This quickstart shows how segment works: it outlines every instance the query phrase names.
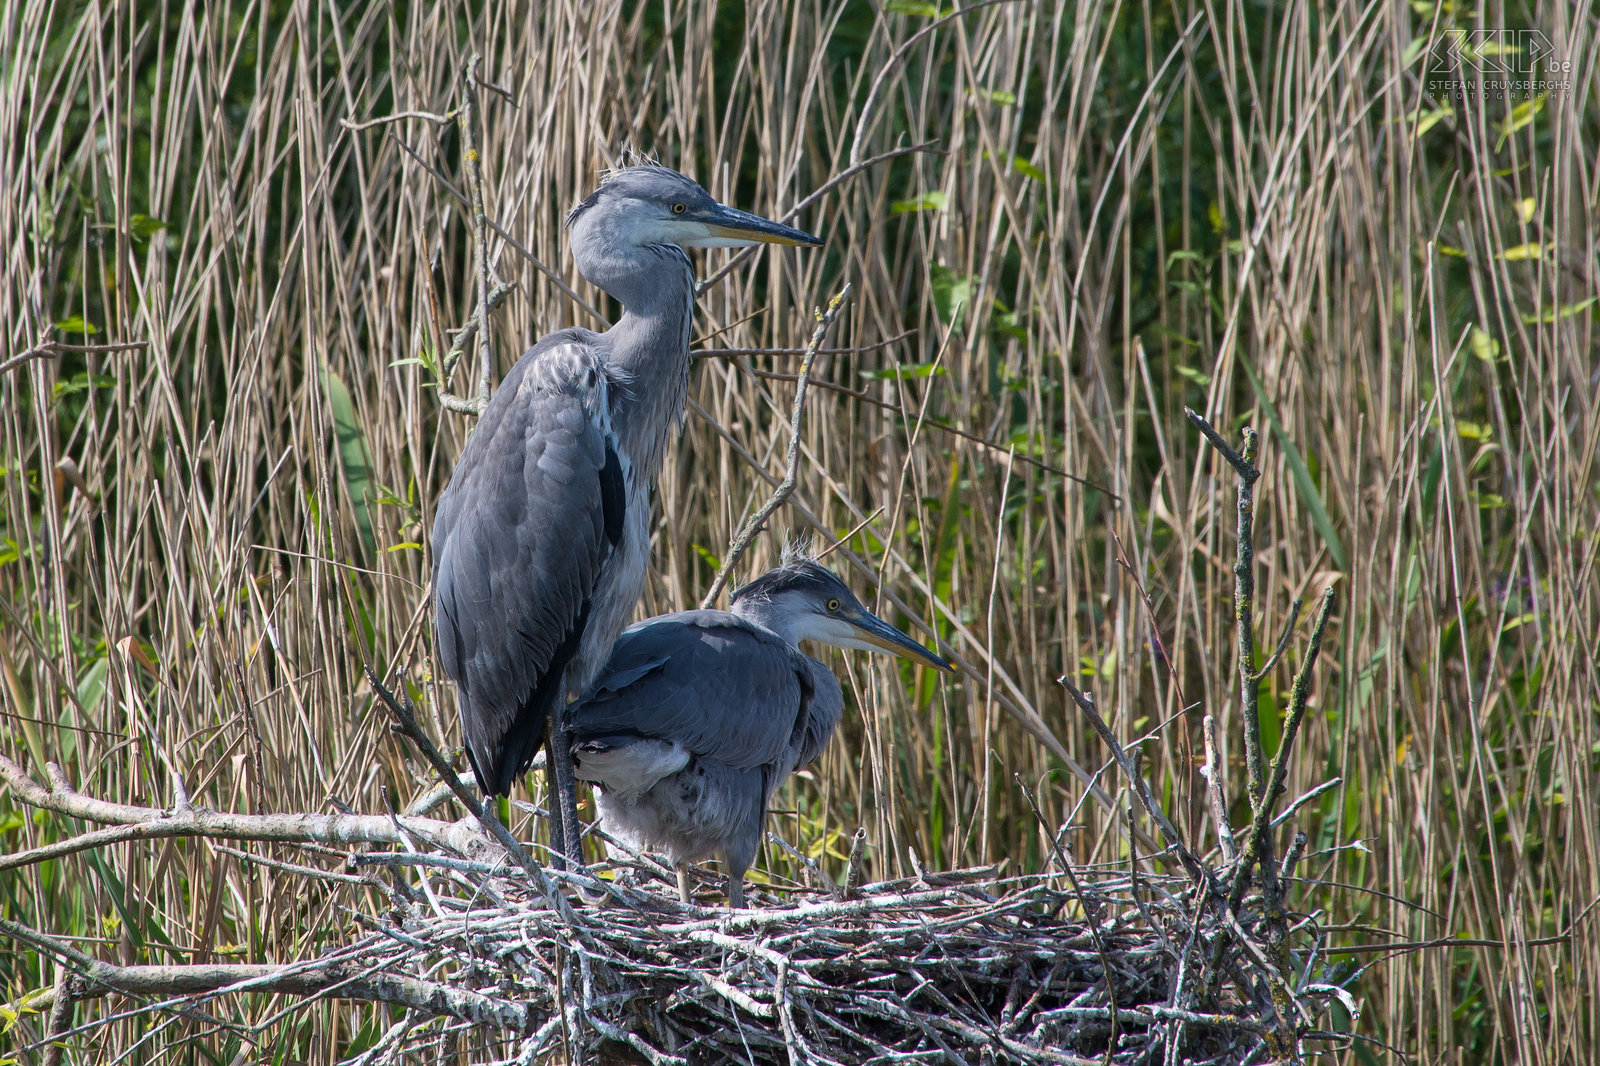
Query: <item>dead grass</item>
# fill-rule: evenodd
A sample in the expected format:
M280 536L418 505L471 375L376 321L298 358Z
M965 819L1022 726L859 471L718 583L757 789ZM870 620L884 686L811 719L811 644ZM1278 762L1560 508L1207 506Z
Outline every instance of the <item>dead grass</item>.
M488 194L494 271L518 288L494 318L495 379L539 332L596 321L608 302L572 272L559 221L625 142L656 153L738 205L779 214L852 165L897 147L937 142L845 179L797 219L830 240L825 255L762 252L703 298L696 331L704 348L798 348L810 331L810 309L848 280L856 292L833 337L842 349L902 342L820 360L795 499L748 563L759 568L789 533L844 536L858 588L878 582L961 658L962 680L934 687L877 660L842 659L859 710L827 756L791 789L780 833L819 852L866 825L876 878L1004 859L1035 870L1047 845L1013 780L1041 783L1047 816L1076 823L1078 859L1120 858L1113 819L1023 722L1034 719L1091 770L1106 756L1054 680L1080 670L1123 736L1141 735L1150 780L1194 840L1205 817L1198 719L1232 714L1230 481L1182 421L1183 403L1270 437L1256 511L1263 635L1336 574L1341 603L1290 794L1339 773L1346 783L1311 812L1310 877L1353 886L1324 917L1356 944L1466 936L1493 943L1386 958L1363 978L1365 1031L1432 1062L1576 1062L1600 1035L1594 917L1552 944L1600 895L1599 831L1600 391L1595 326L1600 219L1595 18L1575 5L1484 11L1481 26L1538 26L1572 68L1537 110L1495 100L1442 113L1415 43L1457 26L1400 4L1295 6L994 3L944 23L839 4L629 5L564 2L471 12L467 5L89 7L20 3L2 14L0 363L49 340L148 347L30 359L0 377L0 682L7 749L36 770L53 758L85 793L161 805L178 773L197 802L234 811L382 809L386 787L401 804L427 780L371 710L362 661L428 671L425 530L469 421L443 411L415 355L442 352L473 306L468 247L456 134L423 120L352 134L339 121L454 106L468 50L516 102L484 97ZM339 930L348 901L198 843L126 844L3 882L6 912L124 960L296 958ZM695 411L662 479L647 612L697 603L721 551L781 471L795 355L702 359L694 374ZM190 1024L186 1056L339 1060L374 1022L329 1009L319 1025L257 1033ZM32 954L5 953L6 999L53 979ZM75 830L12 817L4 847L21 851ZM100 1062L139 1037L130 1021L110 1026ZM76 315L99 327L91 337L50 327ZM1283 705L1292 660L1262 697Z

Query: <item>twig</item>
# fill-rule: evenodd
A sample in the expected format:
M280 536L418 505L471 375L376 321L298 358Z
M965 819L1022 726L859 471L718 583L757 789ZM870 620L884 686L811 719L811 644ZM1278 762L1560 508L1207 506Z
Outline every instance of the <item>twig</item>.
M511 91L499 85L484 79L476 72L476 62L478 58L475 54L469 61L469 76L477 85L498 95L514 109L518 107L517 100Z
M353 121L341 118L338 123L345 129L352 132L364 131L376 127L415 118L430 121L436 124L444 124L456 120L460 113L461 108L457 108L442 114L418 110L407 110L363 121Z
M141 349L149 347L149 341L141 341L95 345L78 345L52 341L48 341L40 344L0 363L0 375L31 360L48 358L65 353L107 353Z
M72 1011L77 998L73 988L72 972L68 966L59 963L54 991L55 999L51 1007L45 1032L47 1039L58 1034L64 1036L71 1027ZM48 1041L43 1058L43 1066L59 1066L66 1047L65 1039Z
M816 883L836 896L840 896L839 887L820 867L816 861L805 855L777 834L768 832L767 837L769 843L776 846L793 860L799 864L816 879Z
M544 872L523 846L500 821L489 814L478 800L462 783L458 771L448 763L417 722L408 702L404 703L385 687L371 667L367 666L365 670L369 683L394 719L396 731L407 737L455 794L457 799L522 868L535 883L544 883Z
M367 972L368 967L327 960L277 965L251 964L118 965L94 958L65 943L15 922L0 918L0 932L65 961L77 973L70 986L73 999L110 994L171 997L242 992L305 995L324 994L336 988L339 998L395 1003L436 1015L444 1014L467 1021L519 1032L532 1031L532 1005L406 976Z
M803 411L810 372L822 341L838 315L851 289L847 282L825 308L816 311L817 325L802 359L791 418L791 435L786 458L785 475L769 498L735 537L711 586L701 604L703 610L714 605L726 584L730 573L771 514L789 498L797 484Z
M1288 759L1309 701L1312 671L1320 654L1321 645L1336 598L1335 590L1330 586L1325 591L1314 622L1306 656L1292 683L1290 705L1285 720L1278 750L1273 758L1264 794L1254 814L1245 849L1234 869L1229 896L1230 906L1236 910L1243 897L1250 867L1258 862L1263 868L1263 887L1272 903L1276 899L1274 871L1265 867L1271 861L1270 838L1272 804L1283 791Z
M1235 581L1235 619L1248 792L1253 813L1261 806L1265 785L1264 756L1259 723L1259 698L1260 678L1255 668L1253 620L1255 587L1253 573L1253 487L1260 474L1254 463L1259 441L1259 435L1249 427L1243 428L1243 448L1236 453L1208 421L1186 406L1185 414L1234 469L1238 475Z
M699 348L690 352L693 359L726 358L753 356L805 355L807 348ZM854 347L818 349L817 356L825 356L868 353L890 347L915 335L915 331L908 330L872 344Z
M1343 777L1336 776L1303 794L1287 805L1284 810L1274 817L1271 824L1272 828L1278 828L1288 820L1295 812L1308 803L1329 791L1339 787L1344 781Z
M1112 753L1147 815L1152 819L1165 841L1197 884L1204 885L1209 881L1208 872L1189 850L1168 817L1155 802L1147 784L1134 766L1128 754L1104 720L1091 697L1074 686L1066 675L1057 679L1067 690L1073 700Z
M1111 501L1120 503L1120 496L1103 485L1016 451L1013 445L1003 445L935 419L920 416L917 420L917 425L953 435L1015 460L1102 493ZM827 380L813 380L811 387L849 396L854 399L907 418L913 418L902 405L884 401L861 390ZM799 375L744 366L743 371L756 377L770 380L797 381ZM853 351L857 349L823 349L817 354L822 355ZM787 352L791 350L783 349L774 351Z
M1290 613L1273 651L1255 674L1257 680L1264 680L1282 659L1299 618L1303 607L1303 600L1297 597L1291 604Z
M479 116L475 85L483 84L477 73L481 57L475 52L468 59L464 80L465 92L463 105L458 114L458 126L463 142L463 162L472 221L474 262L478 295L477 308L474 315L477 325L472 328L478 339L480 374L477 396L472 400L444 401L448 409L480 414L489 402L489 376L492 371L492 354L488 318L492 308L487 246L487 217L480 156L476 138ZM450 396L449 388L455 362L442 365L441 396ZM462 337L469 336L467 327L463 327Z
M1118 1001L1114 981L1115 975L1105 943L1100 931L1102 912L1100 906L1086 895L1059 836L1045 820L1034 795L1018 773L1014 778L1025 797L1039 825L1046 831L1060 867L1070 883L1087 920L1086 924L1100 958L1109 1006L1111 1033L1108 1039L1104 1062L1109 1066L1117 1046L1120 1029Z
M840 888L841 898L850 899L859 894L865 875L865 858L867 835L865 827L858 827L852 838L852 842Z
M440 366L441 387L446 387L460 359L474 338L479 335L484 321L483 307L478 307L461 328ZM491 314L516 287L503 282L495 284L489 293L487 307ZM467 403L445 391L445 405L453 410L460 410L459 404ZM451 401L455 401L456 406L452 406Z
M1233 861L1238 853L1228 814L1224 782L1225 772L1217 739L1215 716L1208 714L1203 717L1202 731L1206 762L1205 776L1207 780L1209 801L1223 859L1225 863Z

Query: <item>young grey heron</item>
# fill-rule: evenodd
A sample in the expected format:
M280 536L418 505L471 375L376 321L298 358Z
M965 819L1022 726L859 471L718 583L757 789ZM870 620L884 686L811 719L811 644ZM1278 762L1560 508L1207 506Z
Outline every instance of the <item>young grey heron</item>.
M680 896L688 903L685 863L717 855L727 863L729 905L743 907L742 875L755 857L770 796L788 776L820 755L840 720L844 700L838 680L826 665L798 650L800 641L812 640L847 648L883 650L948 671L949 663L866 610L841 580L813 561L799 560L770 571L736 591L728 611L692 610L647 619L624 630L591 693L571 711L573 754L578 778L596 783L602 823L614 837L636 849L659 848L678 866Z
M647 564L650 496L670 434L681 424L686 396L695 278L684 248L749 246L759 243L821 245L813 235L719 204L698 184L671 169L648 164L616 171L569 214L570 243L580 273L623 305L622 317L604 334L574 327L544 336L513 366L481 416L438 503L433 532L437 657L444 674L455 681L468 758L485 795L505 795L536 753L547 728L562 729L550 712L590 686L639 600ZM581 858L567 743L551 743L552 843L575 859Z

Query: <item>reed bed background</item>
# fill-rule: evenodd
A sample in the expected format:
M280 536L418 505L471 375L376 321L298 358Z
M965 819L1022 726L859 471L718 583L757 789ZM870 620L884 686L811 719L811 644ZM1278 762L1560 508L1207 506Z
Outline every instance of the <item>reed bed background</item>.
M1055 680L1068 673L1093 691L1192 840L1206 838L1199 717L1212 712L1237 736L1232 614L1232 478L1184 422L1183 405L1264 434L1257 514L1261 644L1277 638L1293 601L1336 581L1340 598L1290 794L1344 778L1297 817L1313 839L1301 901L1352 946L1465 938L1470 943L1360 954L1361 1031L1428 1062L1577 1062L1598 1039L1600 778L1600 359L1596 359L1600 118L1595 16L1580 5L1260 4L976 3L755 3L206 3L8 5L0 16L0 272L0 737L37 775L54 759L82 792L130 803L169 804L176 774L197 803L237 811L385 810L427 787L425 768L390 735L360 672L367 661L430 694L427 530L470 419L443 410L429 370L474 302L458 132L422 118L357 131L343 124L459 104L468 54L483 55L482 142L494 274L516 288L493 317L494 381L538 334L615 311L569 265L561 220L628 145L688 172L726 202L776 216L842 174L795 222L829 239L820 253L769 249L735 267L700 301L691 413L660 484L647 614L698 604L730 537L780 476L798 354L812 315L845 281L855 287L807 401L799 489L742 568L757 573L791 537L810 537L869 600L958 656L963 674L943 682L876 659L837 657L855 709L827 756L786 790L774 829L833 869L856 826L868 828L873 877L996 861L1034 870L1050 845L1016 783L1034 786L1084 862L1126 862L1124 838L1062 755L1097 774L1107 756ZM339 940L357 889L319 888L201 841L124 844L0 877L4 913L120 961L292 960ZM375 1040L373 1012L331 1005L259 1031L185 1020L149 1059L335 1062ZM1537 28L1551 44L1561 87L1461 101L1439 88L1441 36L1480 28ZM15 852L81 831L0 797L0 851ZM53 982L50 964L0 947L5 1000ZM78 1062L115 1062L149 1027L128 1018L81 1045ZM1305 622L1265 706L1284 703ZM439 689L438 727L457 744L450 692ZM273 1008L245 1001L228 1020L248 1026ZM44 343L138 348L40 353ZM262 846L255 853L304 863L306 851ZM459 392L485 371L466 359Z

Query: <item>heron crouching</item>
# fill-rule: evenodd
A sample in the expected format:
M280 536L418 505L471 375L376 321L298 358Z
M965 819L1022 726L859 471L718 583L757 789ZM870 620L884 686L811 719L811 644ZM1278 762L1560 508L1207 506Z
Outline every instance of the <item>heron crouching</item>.
M563 730L556 711L592 684L641 595L648 556L650 495L671 433L681 425L687 389L695 278L685 248L822 244L816 236L719 204L697 183L670 169L649 164L619 170L573 210L567 219L573 256L582 275L620 302L624 313L607 332L570 328L543 336L515 365L485 408L438 503L433 534L437 658L443 673L456 683L467 755L481 790L488 796L505 795L538 750L547 729ZM581 856L568 743L551 738L551 844L575 859Z
M755 857L770 797L788 776L820 755L840 722L844 698L837 678L825 664L799 651L800 641L813 640L845 648L887 651L949 672L951 664L868 611L841 580L815 562L800 559L771 570L733 593L729 610L692 610L650 618L624 630L590 693L570 714L576 776L597 786L601 823L614 838L635 849L658 848L678 867L680 898L689 902L685 863L716 856L727 863L729 905L743 908L743 875Z

